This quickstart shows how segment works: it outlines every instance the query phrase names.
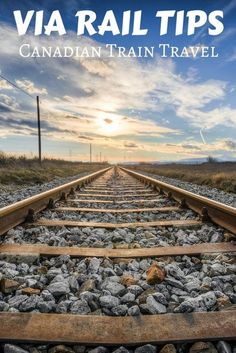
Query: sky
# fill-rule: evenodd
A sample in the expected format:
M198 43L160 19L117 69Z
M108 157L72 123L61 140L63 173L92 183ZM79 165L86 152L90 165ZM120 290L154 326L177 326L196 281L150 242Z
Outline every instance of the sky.
M0 78L0 151L13 154L32 156L37 155L37 130L36 95L40 97L42 133L42 150L44 157L89 161L89 148L92 143L93 160L105 159L111 162L146 161L176 161L184 159L204 158L210 156L225 160L236 159L236 23L236 0L207 0L201 1L181 0L177 1L163 0L156 1L124 0L103 1L97 0L86 0L50 1L50 6L46 0L34 1L10 1L3 0L0 4L0 73L30 95L27 95ZM132 12L142 10L142 26L149 29L147 35L141 36L103 34L76 36L77 26L76 11L91 10L97 13L95 27L99 26L107 10L113 10L120 29L123 10ZM224 14L224 30L219 36L212 36L208 34L209 23L198 29L194 35L187 36L187 20L185 23L183 35L175 36L175 20L171 21L167 36L160 36L160 27L155 15L158 10L202 10L208 13L215 10L222 10ZM25 36L19 36L17 30L13 14L14 10L21 10L24 17L29 10L44 11L44 25L48 22L52 11L60 10L67 33L61 37L57 34L34 36L34 20ZM101 46L106 56L99 58L31 58L22 58L19 53L19 47L25 43L29 43L31 47L72 47L87 48ZM159 43L168 43L173 46L190 47L214 46L219 54L218 58L189 57L185 58L161 58L158 47ZM135 47L155 47L155 56L146 58L128 57L108 57L105 46L109 42L126 48Z

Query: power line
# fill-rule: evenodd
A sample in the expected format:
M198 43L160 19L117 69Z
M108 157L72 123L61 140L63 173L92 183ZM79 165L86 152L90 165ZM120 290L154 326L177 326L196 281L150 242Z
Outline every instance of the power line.
M1 78L7 82L12 86L15 88L16 88L21 91L25 94L31 98L35 100L35 97L34 97L30 94L24 90L14 83L12 82L8 79L0 74L0 78Z

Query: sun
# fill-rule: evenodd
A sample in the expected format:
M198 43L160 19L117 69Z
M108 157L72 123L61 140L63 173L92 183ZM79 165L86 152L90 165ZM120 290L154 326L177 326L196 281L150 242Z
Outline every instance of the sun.
M117 121L120 119L114 118L100 118L98 122L98 132L103 135L110 136L115 136L121 133L123 127L121 121Z

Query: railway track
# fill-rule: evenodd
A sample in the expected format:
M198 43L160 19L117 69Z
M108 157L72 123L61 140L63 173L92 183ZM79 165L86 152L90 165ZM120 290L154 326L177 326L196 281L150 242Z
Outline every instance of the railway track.
M115 167L102 170L62 186L0 209L0 341L7 343L7 353L15 352L10 343L23 344L26 351L31 351L29 344L66 344L70 346L55 346L53 353L88 352L82 345L111 347L112 352L119 346L143 346L139 352L155 352L157 346L203 341L218 341L220 353L230 353L230 346L219 341L225 340L233 344L236 336L236 272L235 259L236 209L186 191L124 168ZM193 352L216 352L203 344ZM98 348L97 353L108 352L108 348ZM175 346L169 346L169 353L174 353ZM72 344L78 344L73 352ZM121 348L117 352L129 352Z

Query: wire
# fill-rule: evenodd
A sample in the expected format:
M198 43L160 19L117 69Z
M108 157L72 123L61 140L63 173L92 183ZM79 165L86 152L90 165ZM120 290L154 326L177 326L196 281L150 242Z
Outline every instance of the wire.
M12 86L18 89L27 95L31 98L35 100L35 97L30 94L21 88L17 85L12 82L11 81L0 74L0 78L1 78L7 82Z

